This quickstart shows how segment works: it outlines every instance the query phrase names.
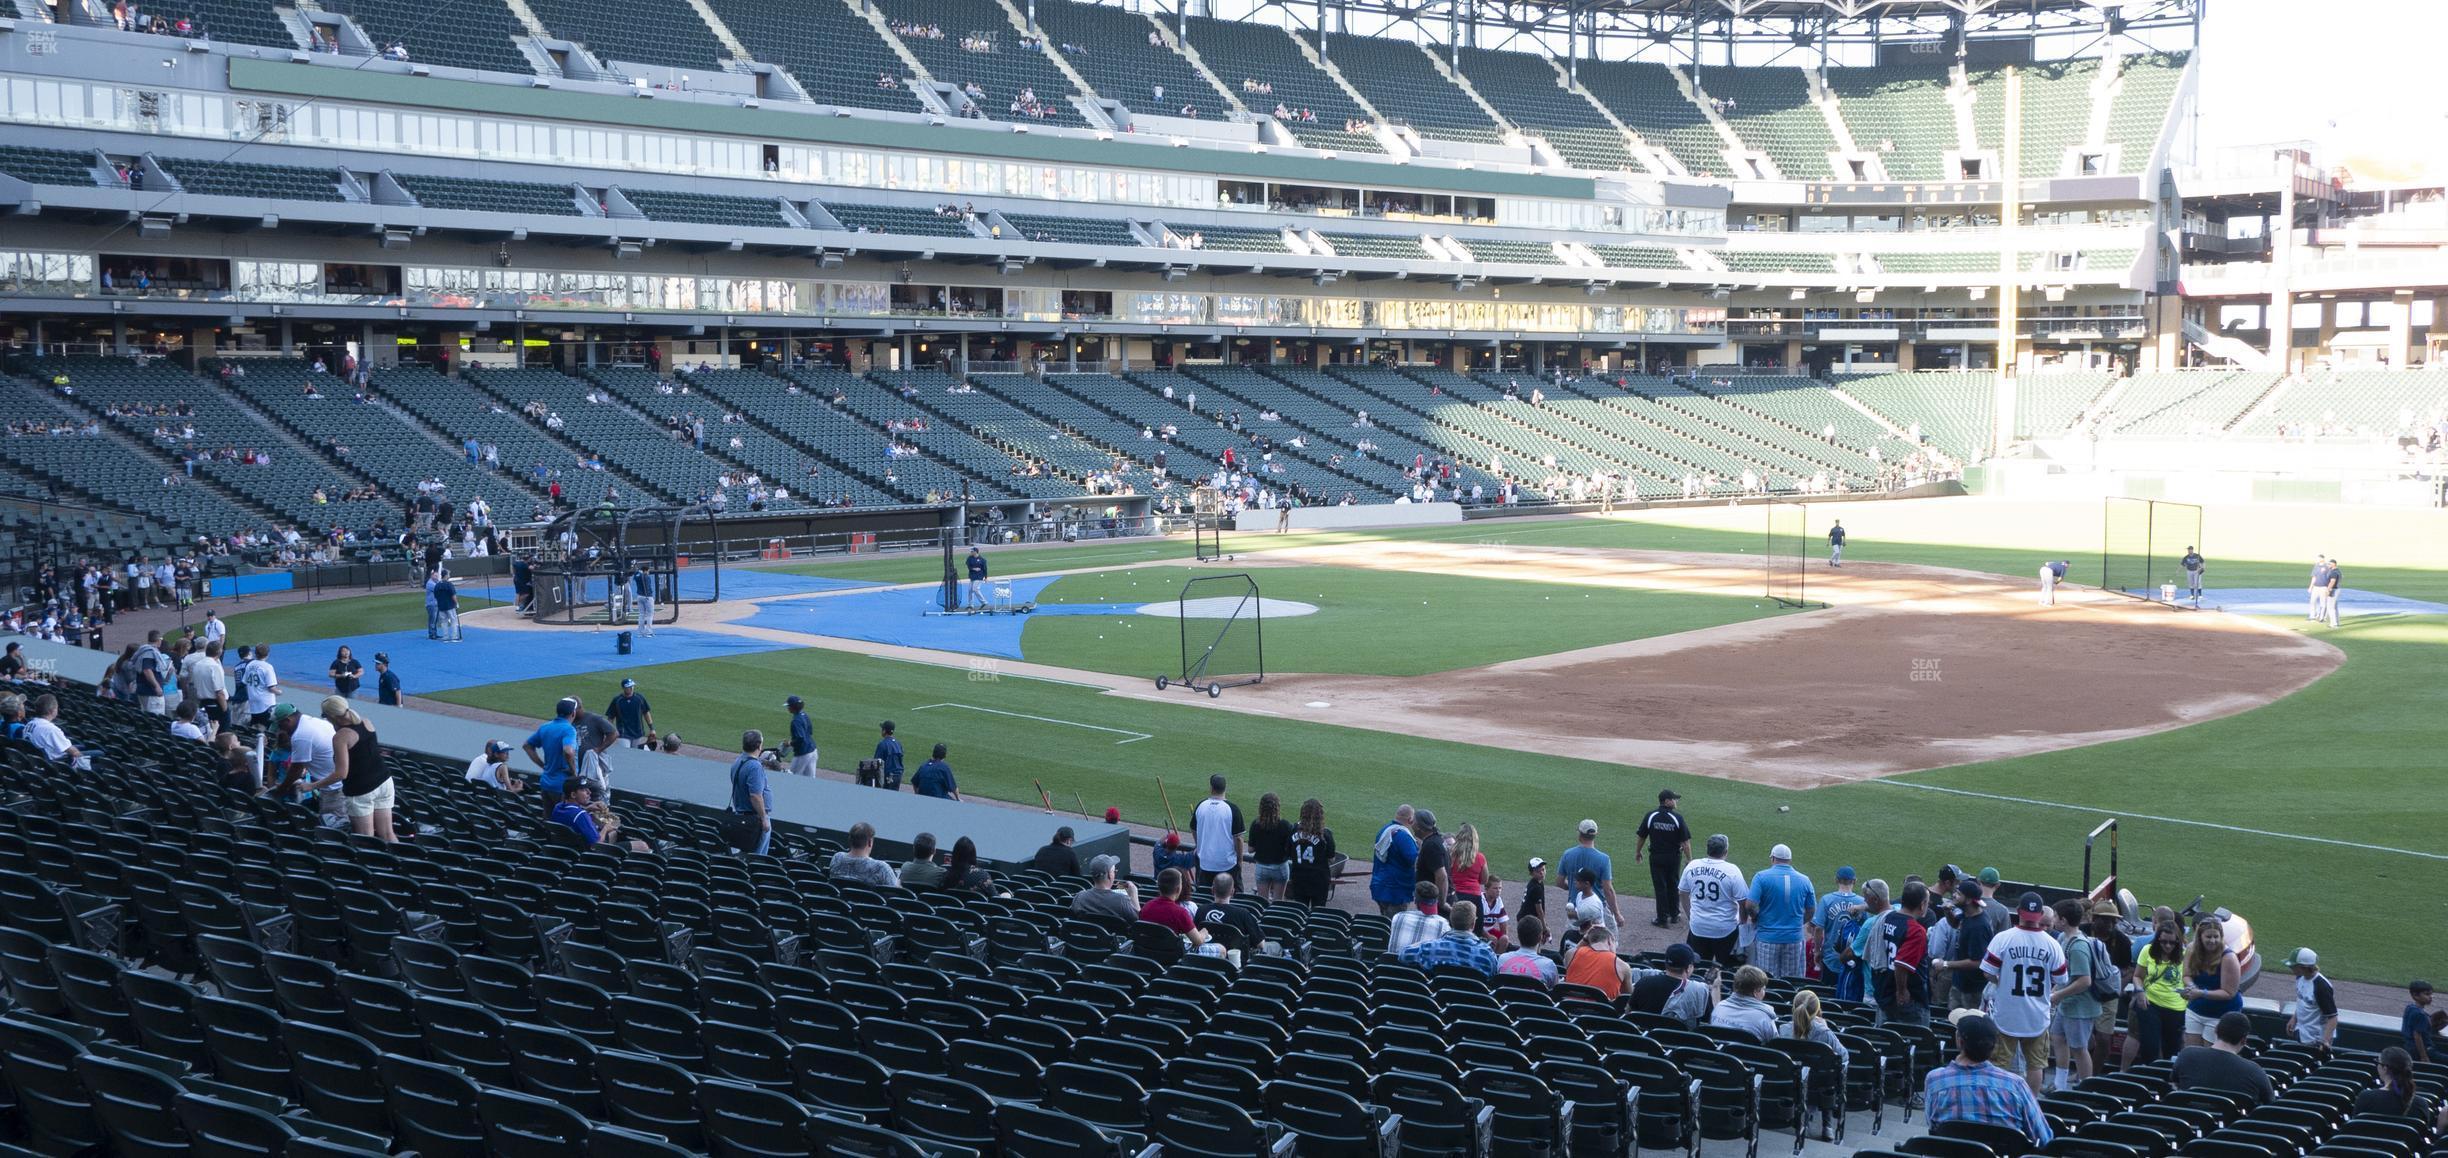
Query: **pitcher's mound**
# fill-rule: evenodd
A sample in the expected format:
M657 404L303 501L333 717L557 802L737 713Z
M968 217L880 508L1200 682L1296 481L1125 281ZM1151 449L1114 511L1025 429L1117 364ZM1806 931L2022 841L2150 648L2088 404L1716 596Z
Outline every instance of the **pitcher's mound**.
M1284 618L1311 615L1318 611L1317 605L1297 601L1263 598L1251 600L1233 596L1224 596L1143 604L1136 609L1136 613L1166 618L1226 619L1238 616L1247 617L1254 612L1264 619Z

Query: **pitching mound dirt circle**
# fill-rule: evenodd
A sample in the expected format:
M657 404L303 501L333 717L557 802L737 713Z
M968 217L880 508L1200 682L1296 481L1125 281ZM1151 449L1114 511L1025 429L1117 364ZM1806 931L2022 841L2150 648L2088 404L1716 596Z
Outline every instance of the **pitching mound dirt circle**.
M1227 596L1147 603L1136 608L1136 613L1164 618L1221 619L1259 615L1268 620L1314 615L1318 610L1317 605L1305 602L1261 597L1255 600Z
M2094 591L2061 590L2057 606L2039 606L2034 585L1978 573L1878 563L1827 568L1812 562L1809 593L1829 608L1419 677L1271 675L1263 685L1233 689L1218 707L1320 722L1801 787L2094 744L2157 732L2252 709L2302 688L2338 666L2343 654L2324 642L2247 617L2176 611ZM1274 551L1254 564L1320 564L1759 597L1761 565L1741 556L1425 543L1377 543Z

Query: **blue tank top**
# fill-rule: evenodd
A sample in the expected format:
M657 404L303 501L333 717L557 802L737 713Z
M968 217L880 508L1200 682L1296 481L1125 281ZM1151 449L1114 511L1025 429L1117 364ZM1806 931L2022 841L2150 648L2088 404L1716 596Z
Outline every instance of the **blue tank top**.
M2230 1012L2240 1011L2242 1007L2241 997L2237 995L2221 1000L2209 1000L2197 998L2187 1003L2188 1012L2206 1018L2214 1019ZM2220 987L2220 972L2214 971L2206 974L2194 974L2190 979L2195 990L2213 990Z

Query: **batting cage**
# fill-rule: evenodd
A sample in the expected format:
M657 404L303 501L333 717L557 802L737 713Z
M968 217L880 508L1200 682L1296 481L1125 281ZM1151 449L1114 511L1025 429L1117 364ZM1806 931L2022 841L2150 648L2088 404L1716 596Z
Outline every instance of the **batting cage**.
M1196 577L1183 585L1176 607L1182 644L1179 675L1159 675L1155 682L1159 690L1179 686L1217 698L1225 688L1260 683L1265 677L1262 630L1263 603L1257 582L1246 573Z
M621 509L586 508L562 514L539 535L544 546L532 563L536 597L535 622L579 626L646 626L639 613L650 612L654 625L676 624L680 605L713 603L720 599L721 538L708 508L656 506ZM705 552L694 564L708 577L705 583L683 590L680 569L691 566L691 547ZM632 570L644 571L648 596L640 597L631 579Z
M2202 508L2198 505L2137 498L2111 497L2104 500L2101 589L2135 598L2174 603L2189 590L2188 578L2181 562L2188 551L2201 548Z
M1812 547L1808 537L1807 507L1800 503L1771 499L1764 507L1765 524L1764 541L1765 597L1782 605L1794 607L1808 606L1806 598L1806 563Z

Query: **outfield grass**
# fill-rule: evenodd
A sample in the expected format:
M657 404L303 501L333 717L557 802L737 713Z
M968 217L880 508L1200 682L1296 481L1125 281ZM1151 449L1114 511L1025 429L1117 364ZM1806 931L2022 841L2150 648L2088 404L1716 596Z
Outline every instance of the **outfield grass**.
M1267 670L1310 673L1418 675L1728 624L1790 611L1752 598L1621 589L1319 566L1267 568L1255 573L1266 599L1313 603L1318 613L1263 622ZM1024 633L1024 653L1030 662L1118 674L1151 675L1180 670L1183 633L1177 621L1127 613L1119 616L1044 616L1031 618ZM1138 604L1173 600L1187 576L1233 572L1166 567L1066 575L1047 588L1039 602ZM1221 647L1212 673L1244 670L1246 631ZM1219 621L1192 620L1189 633L1195 648L1214 638Z
M1166 560L1190 560L1194 554L1187 538L1121 539L1060 546L997 548L987 550L995 576L1012 576L1067 569L1123 567ZM942 579L941 557L939 552L913 551L884 556L863 558L846 555L786 565L773 569L785 573L887 584L930 582Z
M223 615L231 646L327 639L346 640L349 636L415 629L424 624L424 597L421 591L319 600ZM496 606L499 602L463 592L459 597L463 612Z

